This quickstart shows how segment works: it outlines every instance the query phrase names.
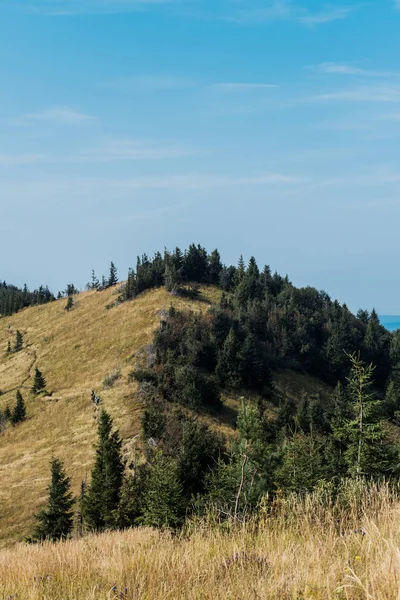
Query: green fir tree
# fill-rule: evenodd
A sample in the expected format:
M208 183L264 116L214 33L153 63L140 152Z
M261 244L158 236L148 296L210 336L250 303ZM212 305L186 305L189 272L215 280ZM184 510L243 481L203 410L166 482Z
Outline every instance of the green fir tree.
M23 336L19 330L17 330L15 340L13 351L16 353L23 349Z
M24 400L22 395L19 389L16 393L16 404L13 411L12 410L11 421L14 425L25 420L26 416L26 410Z
M183 516L182 503L182 487L180 481L179 465L176 460L169 457L165 457L157 450L153 459L148 476L144 492L143 524L150 527L167 528L173 528L179 525L182 521Z
M70 478L66 476L63 467L63 463L58 459L53 457L51 460L51 482L48 488L49 495L47 503L36 516L37 524L31 541L40 541L47 540L56 541L68 537L71 533L73 526L73 506L75 501L72 495L70 487Z
M107 282L107 286L110 287L118 283L117 269L114 263L112 261L110 264L109 275L109 277Z
M73 307L74 305L74 301L72 296L69 296L67 302L66 307L65 305L64 309L69 312Z
M35 366L35 372L34 381L31 390L34 395L38 395L39 393L47 391L46 390L46 381L42 373L37 366L36 368Z
M121 452L122 442L117 431L112 432L113 422L107 411L101 410L98 429L98 439L95 462L92 472L91 482L83 502L83 513L88 529L98 531L113 528L115 523L115 511L119 504L124 469Z

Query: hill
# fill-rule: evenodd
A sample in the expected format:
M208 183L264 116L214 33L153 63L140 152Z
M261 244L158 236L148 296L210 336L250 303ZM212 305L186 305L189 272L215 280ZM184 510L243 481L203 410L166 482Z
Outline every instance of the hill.
M8 425L0 437L0 478L3 483L0 490L0 547L15 542L30 534L33 523L33 516L45 498L49 474L49 460L53 454L67 463L73 490L77 495L82 480L88 479L93 460L93 445L96 439L97 423L90 395L92 388L101 396L102 403L113 418L123 438L125 455L135 451L133 439L140 431L140 418L143 408L135 397L137 384L127 379L135 364L135 353L143 346L151 343L154 330L159 326L161 313L171 305L180 310L204 311L220 298L221 291L212 286L202 286L198 299L189 299L167 293L164 288L153 289L145 292L132 301L113 306L119 291L116 286L100 292L90 291L75 296L73 310L65 311L66 298L48 304L27 308L18 313L0 320L0 390L0 409L4 411L6 405L13 406L17 388L22 391L27 407L27 420L16 427ZM284 395L295 398L303 391L328 396L332 389L319 380L308 375L286 371L275 374L275 386ZM223 394L224 405L220 416L211 419L213 426L231 435L236 422L239 394ZM51 396L33 398L30 393L35 365L43 371ZM13 344L17 330L23 334L24 346L21 352L6 354L8 342ZM111 387L103 386L104 379L117 372L119 376Z
M124 440L124 452L130 452L129 440L139 432L139 419L141 407L134 399L135 383L128 383L128 375L134 366L135 354L140 347L151 342L153 330L159 325L161 311L171 305L184 309L201 310L218 297L218 290L204 286L200 300L192 301L172 296L160 288L146 292L135 300L107 310L107 306L113 303L118 292L114 287L101 292L86 292L76 296L73 310L65 312L66 298L41 306L28 308L12 316L0 319L0 390L0 409L14 405L16 389L20 389L26 402L28 420L16 427L8 426L0 438L0 479L2 483L0 491L0 543L19 540L30 533L33 515L44 498L48 482L49 460L53 454L65 461L72 479L74 492L78 491L81 481L88 477L93 459L93 446L96 436L96 422L90 395L92 388L101 396L102 403L114 418ZM43 372L52 395L33 399L30 394L35 365ZM6 355L8 341L13 343L17 329L23 334L24 348L19 353ZM118 371L120 375L112 387L103 387L104 378Z

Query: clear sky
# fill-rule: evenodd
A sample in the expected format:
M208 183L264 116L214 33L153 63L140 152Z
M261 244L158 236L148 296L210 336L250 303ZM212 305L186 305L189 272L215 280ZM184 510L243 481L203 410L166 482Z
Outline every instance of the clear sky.
M400 1L386 0L321 2L312 0L79 0L0 0L0 279L33 287L46 282L56 292L70 282L83 287L94 268L98 274L107 273L109 261L114 260L123 278L138 253L199 242L211 250L217 245L226 263L236 263L240 253L289 276L296 285L314 285L355 309L376 307L379 312L400 314L400 142Z

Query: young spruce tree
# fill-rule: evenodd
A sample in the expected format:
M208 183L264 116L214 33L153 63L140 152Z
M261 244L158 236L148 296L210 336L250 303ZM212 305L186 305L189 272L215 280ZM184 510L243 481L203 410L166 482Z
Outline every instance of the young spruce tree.
M17 330L16 335L14 347L13 349L14 353L16 353L23 349L23 336L19 330Z
M69 312L73 307L74 305L73 297L69 295L66 306L65 305L64 309Z
M23 397L19 389L16 393L16 404L11 416L11 423L16 424L25 420L26 416L26 410L24 402Z
M34 380L31 390L34 395L36 395L43 391L45 391L46 385L46 381L41 371L40 371L37 366L35 369L35 373Z
M338 403L332 423L334 439L341 443L343 450L343 457L348 473L358 479L378 472L382 473L388 470L392 456L392 449L386 442L386 437L381 418L382 409L381 404L372 390L372 383L374 367L372 365L366 366L357 354L350 355L351 367L346 393L350 402L350 409L347 415L342 406Z
M118 283L117 269L113 262L111 262L110 265L109 276L107 284L108 287L110 287Z
M83 516L89 530L100 531L114 527L115 521L115 512L119 503L124 471L121 452L122 442L117 431L112 432L113 424L112 420L106 411L101 410L98 429L98 442L96 448L96 458L92 473L91 483L83 500Z
M166 528L172 528L177 526L181 523L183 516L182 487L179 475L179 467L177 461L170 457L164 457L161 452L156 451L149 472L144 491L143 505L144 503L142 520L144 525L151 527Z
M51 460L51 482L48 488L49 494L47 503L36 516L37 524L31 541L40 541L47 540L56 541L69 536L73 527L73 512L72 508L75 501L70 490L70 478L66 476L63 467L63 463L58 459L53 457Z

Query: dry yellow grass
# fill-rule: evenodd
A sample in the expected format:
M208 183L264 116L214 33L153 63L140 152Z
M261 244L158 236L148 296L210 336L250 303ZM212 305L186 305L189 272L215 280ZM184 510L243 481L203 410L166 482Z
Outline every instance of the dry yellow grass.
M27 421L16 427L8 426L0 438L0 546L23 539L32 530L32 517L45 497L49 474L49 460L53 454L65 462L66 471L72 477L73 491L77 493L81 482L90 472L96 435L96 424L89 393L93 387L101 396L104 405L114 419L126 443L125 451L129 451L129 439L139 431L140 406L134 400L134 385L128 382L127 376L135 364L134 354L143 345L151 342L153 329L159 324L161 310L167 308L172 304L178 308L197 310L209 307L205 300L217 300L218 291L211 287L202 289L203 301L192 301L173 297L162 289L149 291L133 301L106 310L105 306L115 301L118 290L112 289L100 293L88 292L76 296L73 311L65 311L65 299L43 306L27 309L15 315L0 320L0 388L3 393L0 397L0 409L14 405L16 389L21 389L27 405ZM44 372L52 397L32 398L30 392L35 364ZM24 350L7 357L6 352L8 339L13 345L16 329L24 334ZM120 369L121 377L111 389L101 389L104 378L116 369Z
M257 525L249 524L228 532L197 525L187 535L176 536L147 529L139 529L88 537L60 544L37 546L18 545L14 548L0 551L0 600L118 600L217 600L398 600L400 592L400 507L384 489L371 491L365 498L364 507L359 517L353 517L351 508L342 524L338 522L338 513L324 507L318 498L276 504L272 515L264 516ZM354 534L352 528L365 528L365 535ZM339 533L342 525L347 533L343 538Z

